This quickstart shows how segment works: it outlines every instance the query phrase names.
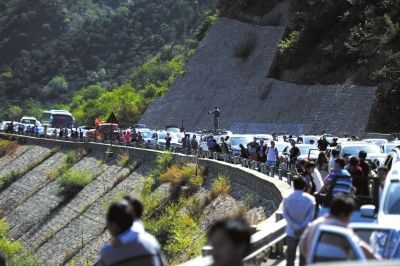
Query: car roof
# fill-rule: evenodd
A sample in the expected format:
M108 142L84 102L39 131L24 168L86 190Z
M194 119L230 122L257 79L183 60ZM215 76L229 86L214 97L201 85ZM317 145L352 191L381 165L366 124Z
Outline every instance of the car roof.
M376 144L362 141L352 141L348 142L343 142L338 145L343 146L358 146L362 145L369 146L377 146Z

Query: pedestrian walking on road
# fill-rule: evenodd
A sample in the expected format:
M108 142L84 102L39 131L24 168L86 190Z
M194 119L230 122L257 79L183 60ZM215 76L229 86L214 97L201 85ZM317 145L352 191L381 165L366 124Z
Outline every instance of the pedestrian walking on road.
M172 138L171 139L170 133L167 133L165 139L165 148L166 150L170 150L171 146L171 142Z
M214 117L213 121L214 129L216 132L219 128L220 117L221 113L218 107L216 106L215 105L214 110L208 112L208 114L213 114L213 119Z
M254 137L252 142L249 142L247 145L248 150L250 155L250 159L256 161L257 159L257 150L259 146L258 142L257 144L257 139L258 138Z
M289 169L292 173L296 174L296 167L297 159L301 154L300 150L296 145L295 141L291 140L293 141L290 142L292 147L291 148L289 152L289 164L288 171Z
M260 141L260 145L258 147L257 151L258 157L257 159L259 162L266 163L267 159L266 150L268 149L268 145L266 141L264 145L264 141L262 138Z
M286 230L287 236L287 266L294 266L294 262L296 257L296 251L302 234L314 217L315 207L315 201L314 197L305 192L307 186L305 181L302 177L297 177L293 180L294 192L284 199L283 206L283 216L287 222ZM305 258L301 256L300 261L300 266L305 265Z
M198 148L198 142L196 138L196 135L193 135L191 142L191 149L193 150L197 150Z
M239 145L240 149L240 157L247 159L249 158L249 153L247 149L241 144Z
M273 166L275 167L279 161L279 154L278 150L275 146L275 142L273 141L271 141L271 146L266 149L267 165L269 167Z

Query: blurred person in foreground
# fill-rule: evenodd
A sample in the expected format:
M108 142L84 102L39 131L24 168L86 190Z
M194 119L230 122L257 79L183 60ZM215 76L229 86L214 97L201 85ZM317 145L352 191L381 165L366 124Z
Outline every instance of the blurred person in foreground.
M212 256L214 261L213 266L238 266L243 265L243 260L248 254L250 250L250 242L253 231L252 229L243 218L229 218L224 220L218 221L212 225L208 233L208 238L209 242L212 247Z
M155 238L140 228L139 231L132 231L132 226L134 219L133 215L134 211L131 204L128 200L124 199L111 205L107 214L107 228L111 236L111 241L101 249L99 261L94 265L99 266L126 266L130 265L151 266L161 266L166 265L164 259L160 246Z
M352 214L356 207L356 205L353 199L347 195L340 193L333 199L329 214L325 216L319 218L314 221L310 224L302 235L300 241L300 250L301 256L303 261L305 261L311 250L312 241L320 225L330 225L347 228L349 223L351 222ZM372 248L358 237L357 235L353 233L353 236L357 241L364 253L367 259L381 259L381 257L373 252Z

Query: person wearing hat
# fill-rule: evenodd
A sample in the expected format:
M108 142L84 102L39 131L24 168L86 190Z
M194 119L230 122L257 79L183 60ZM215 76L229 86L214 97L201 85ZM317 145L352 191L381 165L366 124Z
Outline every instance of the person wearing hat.
M332 139L332 143L330 143L330 147L337 147L338 145L338 141L337 143L338 139L339 138L335 137Z
M214 120L214 129L216 132L219 128L220 112L219 108L216 106L215 105L214 110L208 112L208 114L213 114Z

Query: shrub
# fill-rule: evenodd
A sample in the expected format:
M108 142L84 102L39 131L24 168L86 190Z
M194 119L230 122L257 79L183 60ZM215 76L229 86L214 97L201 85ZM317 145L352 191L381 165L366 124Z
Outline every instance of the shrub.
M127 153L122 153L124 154L119 155L118 160L117 162L118 166L122 167L126 165L128 162L130 158L129 154Z
M220 174L212 183L212 191L217 195L226 195L229 193L231 184L229 179L226 175L222 174Z
M7 154L9 155L13 155L18 147L18 143L14 141L4 140L0 140L0 157Z
M163 182L169 182L175 185L178 184L180 184L183 180L183 176L182 169L179 167L175 165L174 165L161 174L160 175L159 179Z
M8 266L37 266L42 265L40 261L37 257L33 255L28 252L21 253L22 249L22 245L20 242L7 239L7 224L5 220L0 220L0 249L3 253L6 258Z
M89 172L84 170L79 170L71 169L67 171L57 179L58 184L61 190L61 194L65 196L66 198L70 198L77 194L81 189L91 182L93 178L93 174Z
M69 168L73 166L79 160L77 152L73 150L69 151L61 164L61 167L57 169L54 169L48 173L48 178L53 179L58 177L67 172Z
M249 57L254 49L256 45L257 37L255 33L253 32L248 32L242 40L234 46L234 56L236 57L245 59Z

